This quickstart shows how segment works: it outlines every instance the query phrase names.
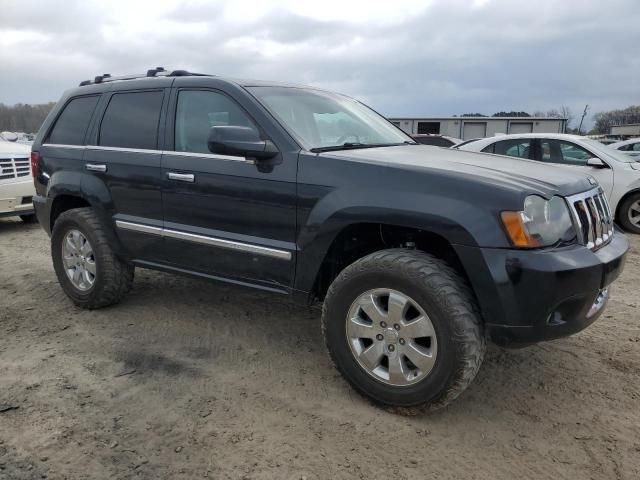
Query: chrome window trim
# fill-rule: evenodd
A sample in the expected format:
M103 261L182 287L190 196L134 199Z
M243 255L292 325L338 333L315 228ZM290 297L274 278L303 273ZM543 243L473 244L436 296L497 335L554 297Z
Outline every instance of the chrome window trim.
M217 159L222 160L237 161L251 164L255 164L254 160L247 159L246 157L206 153L188 152L172 151L168 150L146 149L115 147L91 145L74 145L58 144L44 143L42 147L49 147L66 148L95 150L102 151L111 151L131 153L156 154L175 156L180 156Z
M243 162L247 162L252 164L256 163L252 160L248 160L246 157L214 154L209 154L193 152L169 151L165 151L161 152L165 155L194 157L209 158L224 160L238 161Z
M291 260L292 256L291 252L272 248L214 237L189 233L171 229L167 229L141 224L119 220L116 220L116 226L121 229L128 230L160 236L207 245L238 251L256 254L286 260Z
M152 149L144 149L130 148L116 147L106 146L88 145L85 147L89 150L108 151L122 152L131 153L156 154L162 154L162 150Z

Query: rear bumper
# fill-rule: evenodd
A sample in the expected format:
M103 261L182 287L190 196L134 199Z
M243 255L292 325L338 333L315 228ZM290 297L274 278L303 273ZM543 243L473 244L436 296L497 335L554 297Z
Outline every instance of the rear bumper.
M47 198L36 194L33 198L33 206L39 223L49 236L51 236L50 215L51 205Z
M35 190L32 178L28 176L28 179L17 182L7 183L0 184L0 217L24 215L32 214L34 210L32 199L35 194Z
M608 299L609 287L622 271L629 244L624 235L616 232L612 241L606 246L594 252L580 245L561 249L532 251L459 247L458 251L466 267L481 307L486 327L491 339L500 345L516 347L570 335L587 327L601 315Z

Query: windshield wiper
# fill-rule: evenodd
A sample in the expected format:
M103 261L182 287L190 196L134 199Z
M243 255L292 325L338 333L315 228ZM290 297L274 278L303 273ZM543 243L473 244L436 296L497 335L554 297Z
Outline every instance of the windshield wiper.
M315 153L344 150L355 149L370 148L383 147L403 145L409 142L397 143L387 143L369 144L354 142L347 142L341 145L338 145L322 147L318 147L310 149L311 152Z

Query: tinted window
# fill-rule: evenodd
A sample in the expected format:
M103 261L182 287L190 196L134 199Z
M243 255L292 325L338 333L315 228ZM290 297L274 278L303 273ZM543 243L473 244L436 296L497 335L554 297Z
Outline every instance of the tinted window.
M499 141L484 148L482 152L486 152L515 157L529 159L531 150L531 139L512 139Z
M119 93L112 96L103 118L100 129L99 145L126 148L157 149L157 132L163 96L161 90L151 92Z
M451 141L442 137L436 136L427 136L425 137L417 136L413 137L415 141L421 144L445 147L449 147L455 144Z
M244 111L232 100L224 94L210 91L181 91L178 96L178 100L176 112L175 139L175 150L180 151L202 153L210 153L207 142L211 126L225 126L229 125L251 127L257 131L257 128Z
M540 152L542 161L572 165L586 165L588 159L595 156L583 148L571 142L561 140L549 139L540 139Z
M633 146L632 150L637 152L640 151L640 143L634 143Z
M57 120L54 127L49 136L48 142L56 144L78 145L82 145L87 128L92 115L99 98L99 96L91 96L75 98L68 103Z

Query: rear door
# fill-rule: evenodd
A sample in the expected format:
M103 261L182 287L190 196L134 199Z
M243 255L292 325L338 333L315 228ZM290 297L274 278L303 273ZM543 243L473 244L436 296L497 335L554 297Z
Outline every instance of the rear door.
M292 284L295 263L296 189L297 152L285 152L281 142L268 131L269 124L259 124L254 111L251 115L248 109L254 106L245 98L221 84L219 88L173 88L167 127L167 145L162 159L163 203L164 208L166 257L175 267L208 275L283 290ZM207 143L210 127L220 125L232 125L249 127L258 130L262 138L270 139L278 146L280 154L267 165L246 157L212 154L208 148ZM186 84L194 79L183 79Z
M95 197L96 201L106 205L116 225L118 234L131 257L136 260L158 260L162 258L163 248L162 236L161 175L160 169L162 129L168 91L163 88L116 91L105 95L102 102L102 114L93 125L91 138L85 153L84 168L90 175L82 187L86 195Z
M544 162L556 165L561 168L586 175L594 176L608 196L612 194L614 176L613 171L610 167L601 168L588 166L587 161L591 158L598 158L596 154L577 144L566 140L544 138L540 138L537 151L537 159Z

